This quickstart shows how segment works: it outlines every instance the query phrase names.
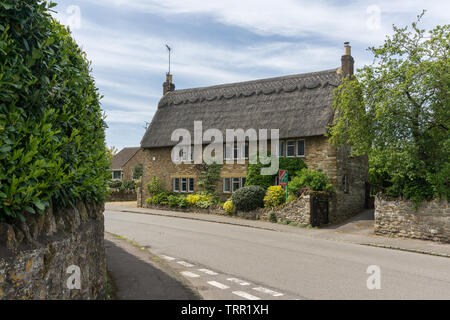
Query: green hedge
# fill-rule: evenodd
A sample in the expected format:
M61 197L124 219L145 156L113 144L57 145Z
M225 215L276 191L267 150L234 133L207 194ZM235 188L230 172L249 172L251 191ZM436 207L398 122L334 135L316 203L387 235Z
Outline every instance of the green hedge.
M258 208L264 207L264 203L263 200L265 196L266 191L262 188L258 186L247 186L237 190L237 191L233 193L232 198L232 202L236 210L246 212L254 210Z
M42 213L51 202L56 206L68 206L79 200L102 202L107 192L107 182L110 177L109 164L106 155L104 130L106 126L100 106L100 97L90 74L90 66L85 55L72 38L69 31L50 16L48 8L55 6L44 1L30 0L1 0L0 5L0 219L11 217L22 217L21 212Z

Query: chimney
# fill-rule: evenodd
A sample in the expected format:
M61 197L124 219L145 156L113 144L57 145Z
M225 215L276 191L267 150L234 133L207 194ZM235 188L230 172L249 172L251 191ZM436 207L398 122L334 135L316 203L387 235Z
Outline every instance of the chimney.
M350 77L353 75L354 71L354 60L352 56L351 55L351 47L349 44L349 42L345 42L344 45L344 54L341 58L341 67L343 74L344 77Z
M166 82L163 83L163 95L166 95L167 93L175 90L175 86L172 82L172 75L170 73L166 73Z

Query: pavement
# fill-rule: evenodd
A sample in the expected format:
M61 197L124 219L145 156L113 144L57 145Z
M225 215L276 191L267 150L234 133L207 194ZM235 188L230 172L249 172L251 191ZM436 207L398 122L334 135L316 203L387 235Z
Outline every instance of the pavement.
M441 255L447 254L450 246L424 241L379 237L371 234L367 227L370 223L370 212L366 212L348 223L321 229L310 229L258 221L253 221L222 216L208 215L137 208L122 204L106 204L105 219L105 231L131 239L140 247L148 249L165 264L171 271L189 283L205 299L240 299L245 300L266 299L450 299L450 261L447 257L403 251L423 250L436 251ZM380 289L369 288L370 270L379 269ZM397 246L403 250L391 250L365 245L375 241L381 246ZM122 258L116 266L123 268ZM150 286L151 290L156 290L157 286ZM149 269L144 274L153 271Z
M113 283L112 287L114 288L113 298L119 300L197 300L200 298L196 292L189 284L162 261L153 255L145 248L137 246L124 239L119 238L109 233L105 233L105 246L108 272Z

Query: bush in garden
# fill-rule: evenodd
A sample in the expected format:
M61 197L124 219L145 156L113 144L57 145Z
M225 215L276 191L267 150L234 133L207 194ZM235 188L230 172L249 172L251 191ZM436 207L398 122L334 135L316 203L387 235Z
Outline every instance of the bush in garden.
M188 204L186 200L186 196L182 195L169 195L167 198L167 202L170 207L178 207L182 208L187 207Z
M303 188L307 188L311 189L315 191L333 191L333 188L331 184L327 175L320 170L310 170L305 168L298 172L296 177L295 177L289 182L288 187L289 192L295 194Z
M232 201L237 211L250 211L265 206L263 201L265 194L265 190L258 186L247 186L237 190L232 196Z
M267 189L266 194L264 198L264 206L267 207L273 207L281 205L285 201L286 191L280 186L272 186Z
M153 195L146 200L148 203L153 204L168 204L168 197L172 194L168 193L170 192L164 191L157 194Z
M153 178L152 176L151 182L148 184L147 185L148 190L151 195L156 195L160 193L165 192L165 190L163 187L163 185L159 178L159 177L154 176Z
M288 203L297 199L297 196L293 194L289 194L287 198L286 203Z
M275 213L272 211L271 211L268 216L268 221L271 222L275 223L277 222L277 218Z
M183 208L187 207L189 205L186 199L186 196L182 195L179 195L177 201L177 203L178 207Z
M107 182L111 179L106 149L104 130L106 126L100 105L100 96L91 75L91 69L85 53L81 50L72 38L69 30L52 18L49 10L57 4L34 0L1 0L0 5L0 183L0 220L19 218L24 219L22 212L37 214L43 213L46 207L52 204L56 207L64 207L72 205L79 201L103 202L107 193Z
M228 200L224 203L223 208L228 214L232 214L234 210L234 206L232 200L230 199Z
M127 190L135 190L136 187L136 183L132 180L124 180L123 183L123 187Z
M138 163L137 165L132 168L132 173L134 181L135 180L137 180L141 178L143 173L143 165L142 163Z
M188 196L187 194L186 200L189 205L194 206L200 201L200 195L196 194L189 194Z
M119 188L121 187L123 183L122 180L117 179L113 179L113 180L108 181L108 186L111 188Z

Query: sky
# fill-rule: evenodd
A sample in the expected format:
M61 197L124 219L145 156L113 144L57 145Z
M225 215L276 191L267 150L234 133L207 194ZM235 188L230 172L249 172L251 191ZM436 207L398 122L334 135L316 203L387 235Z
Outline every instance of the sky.
M69 26L78 45L86 52L92 68L92 74L103 97L101 101L107 122L106 137L107 145L119 148L139 146L146 127L151 121L162 93L162 87L168 67L168 53L166 43L172 48L171 71L176 89L191 88L325 70L339 67L345 41L350 41L356 69L371 63L373 58L366 48L381 45L386 37L392 33L392 25L403 27L411 24L423 9L427 10L420 26L426 29L450 23L450 0L376 0L370 1L308 0L75 0L52 0L57 3L54 15L62 24Z

